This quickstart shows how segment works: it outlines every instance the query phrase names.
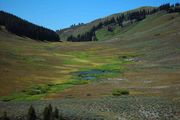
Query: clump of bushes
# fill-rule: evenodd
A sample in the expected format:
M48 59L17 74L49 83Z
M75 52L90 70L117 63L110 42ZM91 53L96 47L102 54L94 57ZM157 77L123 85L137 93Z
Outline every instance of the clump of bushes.
M5 111L4 113L1 117L0 115L0 120L104 120L102 116L100 115L98 115L93 113L89 113L83 112L81 115L80 113L79 115L79 111L75 111L74 113L74 109L69 109L68 111L61 109L59 111L58 107L54 107L50 104L46 105L41 111L36 111L36 110L32 104L29 108L28 110L27 108L27 114L24 114L16 116L8 116L8 115ZM24 110L26 110L25 108ZM76 114L77 112L78 114Z
M29 110L28 111L27 120L38 120L36 119L45 120L59 120L57 119L64 120L60 117L58 108L56 107L53 109L52 105L50 103L49 105L45 107L43 112L42 115L43 113L43 118L42 119L37 117L35 110L33 107L34 106L30 106Z
M113 90L112 91L112 95L115 96L128 95L131 93L127 90L123 89L115 89Z
M36 112L35 108L31 105L28 110L27 113L28 114L24 116L20 116L8 117L6 112L4 112L3 116L0 116L0 120L82 120L81 116L74 116L62 113L60 113L59 109L56 107L52 108L54 107L50 104L47 106L46 106L42 112L43 113L36 113ZM92 119L95 120L104 120L102 119Z

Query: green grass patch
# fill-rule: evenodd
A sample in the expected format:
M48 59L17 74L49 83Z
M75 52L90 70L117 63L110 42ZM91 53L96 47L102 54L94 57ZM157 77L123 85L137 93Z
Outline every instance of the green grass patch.
M44 97L45 94L31 95L26 94L21 92L17 93L13 93L13 94L9 96L1 97L0 100L5 102L14 101L25 101L23 100L28 101L32 101L42 99L40 98Z
M112 32L110 32L106 29L101 29L97 31L96 34L98 40L101 41L105 39L107 39L112 37L114 33Z
M94 67L83 68L76 72L74 74L72 78L72 79L77 80L85 80L83 81L92 80L97 80L101 79L112 78L120 76L121 74L127 70L127 68L123 66L123 65L131 63L131 61L127 61L124 59L119 59L119 57L117 56L113 57L111 57L103 58L105 62L104 64ZM127 57L133 57L133 55L129 56Z
M89 58L89 54L86 52L73 52L73 54L76 58L83 59L88 59Z
M63 62L65 64L75 65L83 63L85 61L89 61L90 58L91 60L90 53L88 52L69 52L68 54L70 57L65 58Z
M49 84L41 86L33 86L24 90L21 92L13 93L12 95L3 97L0 97L0 100L5 102L12 101L25 101L23 100L28 101L39 100L46 96L47 94L60 92L68 88L70 88L76 85L78 85L87 84L88 82L89 81L76 80L72 80L65 83L59 84Z
M125 30L123 29L125 28L123 28L118 25L114 25L113 27L113 31L111 32L109 31L105 28L103 28L97 31L96 34L98 40L101 41L110 39L118 35Z

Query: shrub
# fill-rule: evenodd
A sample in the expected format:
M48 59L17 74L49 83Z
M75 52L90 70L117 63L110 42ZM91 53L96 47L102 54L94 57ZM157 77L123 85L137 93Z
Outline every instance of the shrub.
M86 96L91 96L91 93L87 93Z
M127 90L119 89L115 89L112 91L112 95L115 96L128 95L129 95L129 91Z

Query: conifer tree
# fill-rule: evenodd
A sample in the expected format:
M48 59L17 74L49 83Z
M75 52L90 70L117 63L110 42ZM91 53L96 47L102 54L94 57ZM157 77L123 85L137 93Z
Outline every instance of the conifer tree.
M27 120L36 120L36 115L35 110L32 105L31 105L28 111Z
M59 118L59 111L57 107L56 106L53 114L53 117L57 119Z
M4 26L8 31L19 36L23 36L28 37L32 39L43 41L60 41L59 35L54 31L43 27L41 26L39 26L29 22L18 17L9 13L2 11L0 11L0 25Z
M4 115L2 116L2 120L10 120L8 116L7 117L7 112L4 112Z
M52 112L52 107L50 103L47 108L46 106L43 113L43 120L52 120L53 119Z
M43 116L43 120L50 120L50 112L48 107L45 107L44 109Z

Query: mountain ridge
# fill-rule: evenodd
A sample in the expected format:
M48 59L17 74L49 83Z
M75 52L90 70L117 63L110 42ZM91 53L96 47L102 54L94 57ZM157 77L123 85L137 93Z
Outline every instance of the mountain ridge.
M142 6L144 7L140 7L132 10L124 11L126 12L115 13L111 15L97 19L85 24L78 26L78 25L74 27L70 28L72 27L65 28L60 30L55 31L62 37L63 40L65 38L66 39L68 38L63 36L66 36L66 32L69 36L70 34L71 33L76 36L78 34L79 34L79 32L77 33L74 33L74 31L78 31L78 29L86 29L81 33L80 31L80 34L81 34L89 30L94 26L98 25L100 22L104 22L105 20L110 19L113 17L116 17L122 14L129 13L136 11L143 10L148 10L146 9L151 10L157 7L149 6Z
M60 41L60 39L56 32L53 32L55 31L49 29L32 23L28 21L14 15L3 11L0 11L0 25L5 27L8 31L19 36L23 36L28 37L35 40L46 41Z

